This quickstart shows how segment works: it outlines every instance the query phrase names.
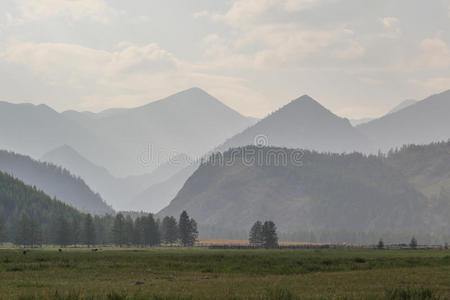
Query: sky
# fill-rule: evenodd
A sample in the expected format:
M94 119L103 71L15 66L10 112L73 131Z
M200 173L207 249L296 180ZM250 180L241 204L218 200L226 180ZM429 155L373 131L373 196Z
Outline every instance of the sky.
M70 109L96 111L114 107L132 107L146 104L190 87L200 87L240 113L255 117L262 117L304 94L309 95L340 116L351 118L378 117L406 99L420 100L430 95L450 89L450 0L165 0L1 0L0 5L0 100L15 103L30 102L36 104L44 103L59 111Z

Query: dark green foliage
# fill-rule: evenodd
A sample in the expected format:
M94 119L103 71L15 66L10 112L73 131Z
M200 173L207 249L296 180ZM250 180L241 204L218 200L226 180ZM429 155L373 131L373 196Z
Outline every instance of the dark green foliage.
M171 244L176 242L178 238L178 227L176 219L172 217L167 216L163 219L161 229L162 236L162 240L164 243Z
M258 246L262 245L264 241L263 230L263 226L262 222L258 220L255 223L252 227L249 234L249 242L251 245Z
M384 249L384 243L382 239L380 239L377 245L377 248L381 250L382 249Z
M69 245L71 243L72 239L71 240L72 233L69 221L63 216L59 216L56 220L53 226L54 232L54 240L56 244L62 246L60 247L65 247Z
M135 244L141 246L141 247L146 246L154 246L160 244L160 238L159 225L155 220L152 214L148 214L150 215L138 217L135 222L134 229L135 227L134 234Z
M114 244L119 246L120 247L125 244L127 239L125 229L125 219L123 215L124 214L118 213L114 219L114 223L112 229L112 239Z
M21 217L17 226L16 237L16 244L20 245L33 247L41 244L42 238L41 230L40 225L37 220L33 215L30 216L24 213L22 213Z
M93 218L90 214L88 214L84 217L83 230L83 241L88 247L96 244L96 231Z
M195 220L190 218L186 211L183 211L180 216L179 223L179 232L181 244L184 246L193 246L196 240L197 240L198 234L197 224Z
M417 248L418 244L417 239L414 237L413 236L409 244L410 248L415 249Z
M55 199L50 198L42 192L30 187L6 174L0 173L0 229L6 227L4 240L20 245L32 247L44 244L55 244L62 247L80 244L91 246L96 244L107 245L113 244L121 247L134 245L143 246L155 246L161 243L160 232L164 231L165 242L172 243L177 241L179 228L174 217L166 218L164 223L165 229L161 230L159 223L152 214L140 216L134 221L128 213L126 217L120 212L114 217L110 215L92 217L90 214L85 215ZM197 225L195 220L189 218L186 213L187 218L185 223L186 233L184 245L193 245L198 235Z
M275 225L274 222L270 221L265 221L262 228L263 244L264 247L268 249L278 247L278 239L277 230Z

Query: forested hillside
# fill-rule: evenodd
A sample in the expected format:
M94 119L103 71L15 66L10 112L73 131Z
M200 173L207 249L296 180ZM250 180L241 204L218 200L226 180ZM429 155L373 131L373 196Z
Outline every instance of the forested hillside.
M29 157L10 152L0 150L0 171L7 173L21 180L26 184L37 187L51 197L55 197L63 202L76 208L84 212L88 212L94 214L100 214L113 213L113 209L104 202L100 196L92 191L81 178L74 177L69 171L48 163L44 163L33 160Z
M52 199L43 192L29 186L5 173L0 172L0 222L2 229L3 240L15 242L19 244L36 245L43 243L54 242L57 233L52 229L57 222L64 219L68 224L81 223L83 216L79 211L55 199Z
M387 156L367 156L360 154L321 154L316 152L302 151L301 164L291 159L299 154L299 150L276 148L245 147L226 152L223 156L217 154L201 165L166 209L162 210L161 215L173 215L187 208L198 221L200 225L213 225L217 227L234 229L249 228L254 220L265 219L274 220L282 232L311 231L384 232L424 232L449 231L448 210L437 209L415 184L419 180L406 174L420 174L415 171L407 171L414 166L395 157L408 154L410 150ZM439 205L448 207L450 199L443 196ZM439 164L448 159L444 154L440 159Z

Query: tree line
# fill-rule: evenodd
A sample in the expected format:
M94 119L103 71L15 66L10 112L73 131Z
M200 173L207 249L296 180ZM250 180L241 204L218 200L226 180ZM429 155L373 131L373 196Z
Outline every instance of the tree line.
M278 237L277 230L276 226L273 221L266 221L263 223L258 220L254 224L251 228L249 234L249 241L250 245L257 247L262 247L267 249L274 248L278 248Z
M66 247L72 245L85 245L89 247L99 245L112 245L120 247L128 247L132 246L143 247L155 246L163 244L189 246L193 246L198 237L197 222L192 218L190 218L186 211L183 211L178 220L174 217L164 217L161 221L151 214L140 216L133 220L130 216L119 213L114 216L110 215L102 216L93 216L90 214L83 215L81 219L75 218L67 218L63 216L56 217L49 229L44 231L38 219L25 213L23 213L15 229L14 237L9 239L1 239L1 236L5 237L3 223L0 221L0 241L8 241L20 246L29 247L38 247L44 245L56 245L62 247Z

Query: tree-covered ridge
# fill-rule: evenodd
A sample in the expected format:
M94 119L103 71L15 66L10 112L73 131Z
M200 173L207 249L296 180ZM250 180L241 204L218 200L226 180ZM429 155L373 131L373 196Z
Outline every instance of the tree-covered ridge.
M52 164L36 161L29 157L6 151L0 150L0 171L7 173L21 180L28 185L35 186L46 193L47 195L54 196L65 203L70 205L84 212L88 212L94 214L102 214L113 213L113 209L104 202L100 195L92 191L81 178L74 176L67 170Z
M48 195L34 187L29 186L7 174L0 172L0 243L4 241L26 246L57 245L62 247L81 244L89 246L100 245L135 246L145 247L158 245L162 243L172 244L179 243L184 246L192 246L198 237L198 233L195 220L189 217L186 211L182 213L178 222L174 217L167 217L161 222L151 214L139 214L133 219L130 214L126 215L119 213L115 215L93 216L89 214L84 214L69 206L55 199L51 199Z
M167 208L162 211L159 215L173 215L187 208L200 225L206 224L229 229L250 228L252 220L271 219L277 224L282 232L311 231L386 232L433 232L437 230L448 230L449 222L441 212L431 209L428 204L429 200L402 172L381 155L365 155L357 153L343 154L320 153L311 151L301 151L301 163L292 160L300 150L269 147L260 147L249 146L230 150L222 154L215 154L202 164ZM249 156L255 158L249 165ZM287 158L286 162L280 161L280 157Z
M36 240L33 242L37 244L44 243L50 243L53 239L52 232L52 228L58 218L63 218L69 222L80 222L84 216L79 211L55 199L51 199L48 195L34 187L29 186L7 174L0 172L0 218L3 229L2 234L4 240L20 242L28 237L21 236L21 223L27 222L26 227L31 227L23 230L35 230L37 233Z

